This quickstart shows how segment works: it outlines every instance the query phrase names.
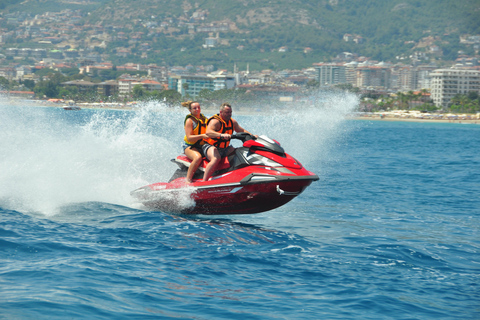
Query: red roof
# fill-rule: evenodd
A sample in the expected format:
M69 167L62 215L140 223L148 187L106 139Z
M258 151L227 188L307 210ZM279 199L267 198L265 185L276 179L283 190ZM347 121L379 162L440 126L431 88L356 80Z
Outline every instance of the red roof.
M147 84L160 84L159 82L152 80L144 80L140 83Z

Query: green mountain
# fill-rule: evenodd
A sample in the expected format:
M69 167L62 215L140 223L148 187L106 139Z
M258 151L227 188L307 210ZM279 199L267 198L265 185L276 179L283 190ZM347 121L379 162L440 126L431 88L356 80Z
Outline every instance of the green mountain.
M407 57L416 52L427 52L431 46L438 46L441 51L432 58L443 60L455 60L460 50L467 54L475 55L473 47L460 43L460 35L480 35L480 2L476 0L315 0L231 0L227 1L217 0L87 0L28 0L21 2L12 0L0 2L0 6L5 3L3 11L12 12L16 10L38 14L42 10L59 11L66 8L83 10L84 23L103 27L113 36L99 52L111 54L111 59L118 63L133 61L172 65L213 65L218 68L232 68L234 63L244 69L247 63L254 69L297 69L307 67L316 62L327 61L342 52L349 52L377 60L394 61L399 56ZM203 47L208 37L217 38L214 47ZM120 48L127 49L123 56L118 54ZM346 33L352 36L344 39Z

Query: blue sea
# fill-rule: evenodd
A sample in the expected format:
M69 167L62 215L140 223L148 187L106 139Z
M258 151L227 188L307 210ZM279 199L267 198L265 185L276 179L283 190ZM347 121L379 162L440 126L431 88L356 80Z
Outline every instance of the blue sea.
M149 210L130 197L130 191L146 184L168 180L176 167L171 161L181 150L185 109L165 106L154 101L124 111L92 109L72 111L44 106L34 102L0 99L0 319L388 319L480 319L480 126L471 124L391 122L347 119L359 103L355 96L330 94L312 105L264 106L234 108L234 116L246 130L278 140L286 150L321 178L290 203L271 211L252 215L188 216Z

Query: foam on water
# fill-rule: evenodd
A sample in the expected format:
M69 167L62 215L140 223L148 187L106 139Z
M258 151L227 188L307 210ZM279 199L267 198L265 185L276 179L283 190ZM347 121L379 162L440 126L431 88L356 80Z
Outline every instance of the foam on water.
M0 152L0 202L3 207L24 212L34 212L49 215L56 214L63 205L78 202L98 201L131 206L137 206L129 194L131 190L147 184L168 180L176 167L169 161L180 153L183 130L182 124L187 111L179 107L170 107L158 101L142 103L133 111L92 110L66 111L61 108L26 107L14 106L3 98L0 109ZM305 165L326 156L329 147L342 138L344 130L342 126L346 114L354 110L358 102L356 96L348 94L319 94L310 105L298 104L278 112L272 107L264 107L270 114L242 116L233 114L244 128L256 134L264 134L281 142L287 151L299 159Z

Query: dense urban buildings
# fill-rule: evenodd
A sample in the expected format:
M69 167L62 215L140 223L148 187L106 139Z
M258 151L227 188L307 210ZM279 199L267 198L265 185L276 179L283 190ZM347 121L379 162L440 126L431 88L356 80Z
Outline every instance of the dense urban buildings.
M360 62L356 61L327 63L318 63L309 68L301 70L287 70L276 72L269 70L254 72L247 70L241 71L234 67L234 73L223 70L214 70L209 66L198 68L177 66L169 68L152 65L129 64L114 67L118 70L132 71L133 70L146 72L147 76L140 77L126 74L118 79L97 83L80 80L65 82L64 86L76 86L79 92L93 89L101 95L126 97L131 96L134 86L139 85L147 91L160 91L166 89L174 90L185 96L197 97L201 90L214 90L229 89L246 85L250 88L257 86L262 88L269 87L278 87L282 88L301 87L309 81L315 81L320 88L324 88L342 84L349 84L363 91L400 92L417 91L425 89L431 92L431 97L437 107L446 107L456 94L466 94L472 91L480 93L480 68L476 62L472 66L455 65L450 68L437 68L434 64L424 65L393 65L388 63L371 61ZM0 76L10 80L22 81L27 80L40 81L34 71L39 68L51 68L59 70L64 67L74 68L77 64L65 59L44 59L43 63L30 66L0 67ZM98 63L90 61L90 65L78 67L80 73L89 73L112 69L113 65L107 62ZM24 50L22 54L39 54L34 50ZM9 50L13 54L15 50Z

